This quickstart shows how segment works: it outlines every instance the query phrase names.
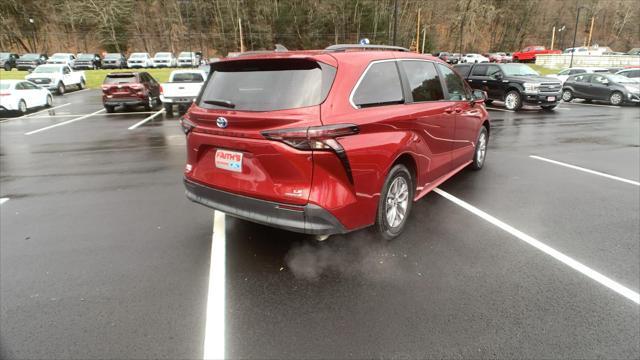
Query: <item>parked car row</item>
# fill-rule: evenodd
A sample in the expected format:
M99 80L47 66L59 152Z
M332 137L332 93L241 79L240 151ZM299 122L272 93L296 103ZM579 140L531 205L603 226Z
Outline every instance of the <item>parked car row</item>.
M75 55L71 53L56 53L50 56L44 53L28 53L21 55L15 53L5 52L0 52L0 67L7 71L14 69L31 71L41 64L56 64L67 65L76 70L87 70L103 68L108 69L141 68L182 67L196 67L202 64L204 59L201 52L186 51L181 53L176 57L172 52L158 52L152 57L148 52L139 52L131 53L128 59L124 54L118 53L107 53L103 58L100 54L94 53L82 53Z

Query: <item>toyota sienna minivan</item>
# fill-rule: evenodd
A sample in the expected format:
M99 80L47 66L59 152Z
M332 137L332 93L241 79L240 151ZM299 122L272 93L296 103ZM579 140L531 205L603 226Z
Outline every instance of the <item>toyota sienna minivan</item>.
M200 95L179 122L187 138L187 160L183 175L187 197L193 201L242 219L301 233L314 234L321 238L371 226L385 238L390 239L399 235L407 223L413 203L464 168L482 169L485 160L490 130L488 115L484 107L485 93L472 90L459 75L440 59L389 46L334 45L324 50L245 54L211 64L211 73Z

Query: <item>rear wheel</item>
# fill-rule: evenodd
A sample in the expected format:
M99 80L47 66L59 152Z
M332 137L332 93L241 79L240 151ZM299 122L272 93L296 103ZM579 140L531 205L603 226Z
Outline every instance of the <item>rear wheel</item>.
M508 92L505 98L505 107L509 110L511 110L516 111L521 109L522 105L522 100L521 96L519 92L515 90L513 90Z
M382 189L378 206L375 228L380 235L385 239L390 240L398 236L403 230L411 210L414 193L414 187L411 174L405 165L401 164L396 164L390 171L386 179Z
M53 97L49 94L48 93L46 101L46 105L45 106L49 108L52 107L53 103Z
M21 115L24 115L27 111L27 106L25 101L21 99L18 104L18 110Z
M152 110L153 106L153 100L151 96L152 95L148 95L146 102L144 105L145 110L149 111Z
M84 79L83 77L78 85L78 88L81 90L85 88L86 84Z
M104 107L107 113L113 113L115 110L115 106L109 105L105 105Z
M61 82L59 82L57 88L57 93L58 95L62 95L66 92L66 88L64 84Z
M572 91L568 89L564 89L561 96L563 101L566 102L571 102L574 97L573 93Z
M170 104L164 104L165 113L170 116L174 115L173 114L173 106Z
M4 70L7 71L11 71L11 67L10 64L5 64L4 66Z
M614 91L610 96L610 104L613 105L617 106L622 104L624 98L622 93L617 91Z

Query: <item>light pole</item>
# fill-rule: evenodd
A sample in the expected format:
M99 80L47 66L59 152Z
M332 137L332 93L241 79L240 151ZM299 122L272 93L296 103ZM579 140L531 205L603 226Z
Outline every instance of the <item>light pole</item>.
M563 50L564 42L564 36L566 28L564 25L556 31L558 32L559 44L560 50ZM563 34L560 34L561 33Z
M573 58L575 51L575 44L579 19L580 12L584 7L584 9L588 9L589 8L582 6L577 7L577 12L575 26L572 47L570 62L570 66L569 66L571 69L573 62Z
M36 43L35 26L34 22L35 23L34 19L30 17L28 20L31 26L32 38L32 44L33 46L32 51L36 52Z

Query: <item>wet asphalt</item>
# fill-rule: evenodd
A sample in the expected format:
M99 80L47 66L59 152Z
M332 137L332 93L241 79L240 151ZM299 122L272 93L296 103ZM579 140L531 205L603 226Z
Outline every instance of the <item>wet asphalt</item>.
M226 217L226 356L233 359L333 358L337 359L496 358L636 358L640 356L640 306L554 259L433 192L414 205L405 234L390 243L380 242L367 229L318 243L306 237ZM87 90L55 97L56 110L0 120L0 197L10 199L0 205L0 357L4 359L44 358L202 358L212 235L212 211L185 199L182 180L186 144L175 119L163 114L133 130L127 129L152 114L144 112L95 115L30 135L26 133L101 110L99 91ZM563 104L554 112L491 110L492 128L487 164L481 172L464 170L440 188L637 292L640 288L640 187L530 158L532 154L637 181L640 177L640 108Z

